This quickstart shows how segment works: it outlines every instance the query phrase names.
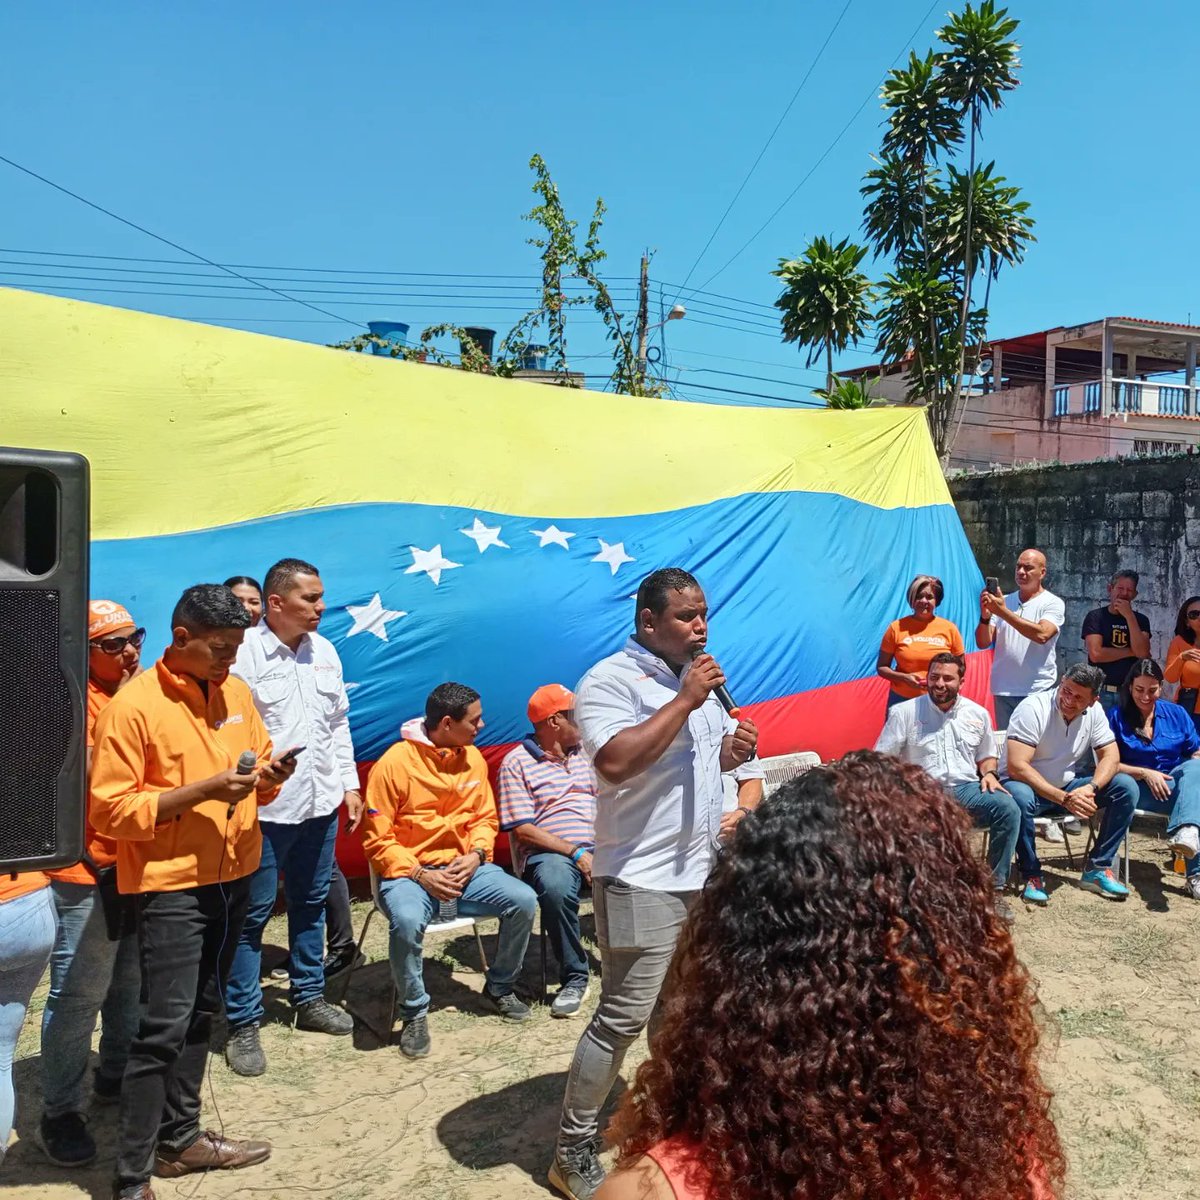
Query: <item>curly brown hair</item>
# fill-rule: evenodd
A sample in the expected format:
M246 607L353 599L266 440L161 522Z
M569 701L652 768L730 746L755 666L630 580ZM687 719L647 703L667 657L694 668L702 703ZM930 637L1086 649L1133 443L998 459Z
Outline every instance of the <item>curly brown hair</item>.
M679 1138L694 1152L697 1185L723 1200L861 1200L1010 1200L1058 1192L1064 1173L1063 1151L1049 1113L1051 1095L1038 1074L1034 989L995 905L991 874L971 851L964 811L922 770L864 750L790 782L741 822L688 919L663 996L662 1022L613 1123L622 1167L666 1139Z

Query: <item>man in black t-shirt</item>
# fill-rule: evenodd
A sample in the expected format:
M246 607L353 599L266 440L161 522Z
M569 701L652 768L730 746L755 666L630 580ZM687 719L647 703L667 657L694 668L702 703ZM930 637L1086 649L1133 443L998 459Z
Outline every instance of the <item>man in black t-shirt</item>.
M1090 664L1101 668L1105 677L1105 684L1100 697L1102 703L1107 703L1124 681L1133 661L1150 656L1150 624L1146 615L1133 611L1132 604L1137 595L1139 574L1131 570L1120 570L1113 575L1108 584L1109 605L1089 611L1083 623L1082 632Z

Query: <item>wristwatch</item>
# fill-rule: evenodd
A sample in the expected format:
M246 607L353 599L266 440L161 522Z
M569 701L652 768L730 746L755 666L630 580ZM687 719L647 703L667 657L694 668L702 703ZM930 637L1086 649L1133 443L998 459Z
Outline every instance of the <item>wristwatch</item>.
M480 847L473 848L473 852L479 856L480 864L483 865L487 863L488 859L486 850Z

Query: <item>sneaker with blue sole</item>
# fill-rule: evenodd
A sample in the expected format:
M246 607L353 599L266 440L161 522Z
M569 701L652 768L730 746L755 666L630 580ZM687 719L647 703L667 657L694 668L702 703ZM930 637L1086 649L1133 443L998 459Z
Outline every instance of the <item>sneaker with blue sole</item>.
M1128 890L1116 877L1110 868L1091 868L1083 872L1079 885L1084 889L1115 900L1126 900L1129 894Z
M1048 904L1049 896L1045 890L1043 881L1040 876L1034 876L1027 879L1020 898L1027 903L1044 906Z

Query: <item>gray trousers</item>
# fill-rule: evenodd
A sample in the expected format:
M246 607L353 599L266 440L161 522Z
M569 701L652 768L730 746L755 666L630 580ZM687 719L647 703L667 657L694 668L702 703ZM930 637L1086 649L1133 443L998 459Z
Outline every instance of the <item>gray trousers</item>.
M620 1070L627 1050L655 1015L659 997L686 915L699 892L660 892L640 888L610 877L596 878L593 889L595 920L601 960L601 989L599 1003L576 1048L568 1078L560 1122L559 1143L565 1146L576 1145L598 1135L599 1115Z

